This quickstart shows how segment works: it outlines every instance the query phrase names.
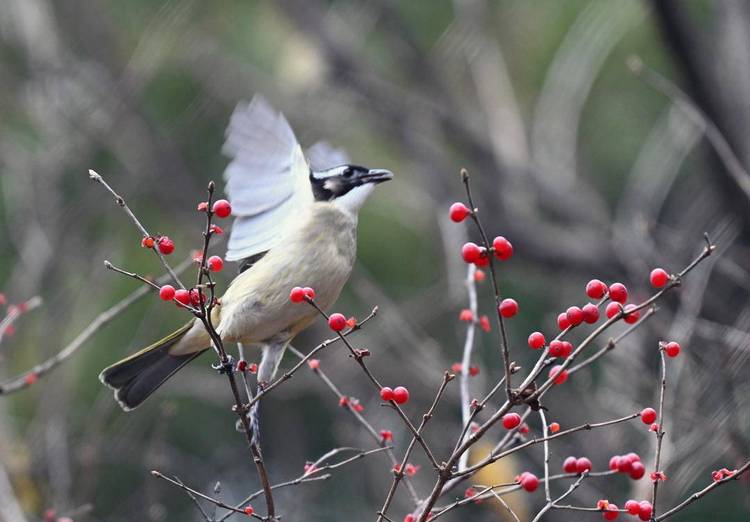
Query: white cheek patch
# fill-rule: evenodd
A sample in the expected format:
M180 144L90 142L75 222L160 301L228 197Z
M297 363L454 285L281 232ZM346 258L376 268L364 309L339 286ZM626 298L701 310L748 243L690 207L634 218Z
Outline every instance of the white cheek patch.
M342 196L341 196L333 200L334 205L351 213L356 214L365 202L375 187L373 183L368 183L355 188L354 188Z

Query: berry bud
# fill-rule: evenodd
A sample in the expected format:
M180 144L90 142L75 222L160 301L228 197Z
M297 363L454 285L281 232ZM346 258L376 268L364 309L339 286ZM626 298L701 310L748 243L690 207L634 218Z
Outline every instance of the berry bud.
M530 348L535 349L541 349L546 343L545 336L540 332L534 332L528 336L528 344Z
M222 235L223 233L223 229L217 225L213 224L212 224L209 229L211 233L218 235Z
M654 409L649 407L642 410L640 414L641 419L644 424L650 424L654 423L657 417L657 413Z
M342 330L346 327L346 317L339 313L334 313L330 315L328 322L330 328L334 331L338 332Z
M651 271L650 276L650 281L651 285L655 288L661 288L666 285L669 279L669 275L664 269L660 268L656 268Z
M493 243L493 247L495 254L496 258L503 260L507 260L512 256L513 252L513 247L511 243L505 238L500 236L494 238Z
M197 211L202 212L206 212L208 209L208 202L204 201L202 202L200 202L197 206Z
M171 301L175 296L175 288L170 285L165 285L160 288L159 293L160 298L165 301Z
M218 256L210 256L207 261L207 265L209 270L214 272L218 272L222 270L224 263L223 259Z
M165 255L169 255L173 252L175 247L173 241L167 236L163 236L158 239L157 245L160 252Z
M506 318L510 318L516 315L518 311L518 305L515 300L510 298L505 298L501 303L498 309L501 315Z
M503 426L507 429L512 429L518 426L521 422L521 418L519 414L515 413L508 413L503 416L502 421Z
M221 199L216 201L213 205L212 209L215 215L221 218L225 218L230 215L232 210L231 205L226 199Z
M627 301L628 293L627 288L621 283L613 283L609 288L609 293L611 300L623 304Z
M409 392L404 386L398 386L393 391L393 400L398 404L405 404L409 399Z
M457 202L452 204L449 210L449 216L451 220L457 223L462 222L465 218L471 214L470 209L460 202Z
M380 389L380 396L382 400L387 402L388 401L394 400L394 392L392 388L388 387L384 387Z

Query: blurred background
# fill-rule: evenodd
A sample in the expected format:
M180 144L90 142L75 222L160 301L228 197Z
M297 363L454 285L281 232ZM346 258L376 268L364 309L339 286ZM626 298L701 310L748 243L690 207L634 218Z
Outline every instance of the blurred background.
M591 277L626 283L636 298L648 296L648 271L656 265L677 272L700 251L707 231L720 250L664 300L651 320L592 368L578 373L546 401L550 417L566 427L626 415L656 402L659 339L679 340L684 354L669 362L664 470L670 479L660 491L660 506L668 507L711 481L710 470L741 465L750 453L749 383L750 325L748 236L750 189L750 5L740 0L707 1L469 0L418 2L374 1L228 1L0 0L0 290L15 304L39 294L45 303L19 319L0 345L0 383L58 352L102 312L138 288L137 283L104 270L103 259L154 277L161 273L157 259L141 248L138 232L102 189L88 180L89 167L105 176L149 229L174 238L176 263L200 245L201 216L194 210L209 179L219 181L227 159L220 154L225 126L236 103L260 92L286 114L303 146L324 139L346 149L356 163L393 170L397 178L378 189L361 214L358 266L336 309L361 318L378 304L381 313L354 339L372 352L370 367L385 383L408 385L413 396L405 410L417 420L430 404L444 369L460 359L467 326L457 316L467 306L466 271L458 249L476 231L447 221L447 206L464 196L457 171L469 168L487 233L509 237L517 254L500 271L502 292L520 302L521 314L509 322L513 358L525 366L532 360L524 339L537 328L551 335L558 311L587 301L583 287ZM210 369L211 357L202 357L137 411L124 415L97 379L99 370L175 328L185 315L148 294L103 328L63 365L18 393L0 396L0 517L4 522L39 521L49 508L80 521L202 521L187 495L148 474L154 467L210 494L219 480L223 499L235 502L259 487L242 438L235 431L227 382ZM374 441L317 376L305 369L263 401L264 450L273 483L296 478L305 465L335 447L374 448ZM330 480L277 491L276 500L285 521L373 520L391 481L391 462L382 453L334 471ZM603 471L611 455L637 451L650 467L654 440L638 422L572 436L551 445L553 471L567 455L588 456ZM379 400L337 344L321 355L321 367L344 394L359 398L374 429L392 429L399 459L409 436ZM678 521L750 519L750 482L730 484L676 516ZM571 504L590 506L605 497L621 506L627 498L650 498L648 479L637 482L619 476L588 480L571 498ZM457 382L425 433L439 458L449 453L459 432L460 408ZM473 394L480 395L502 375L494 331L478 333ZM625 66L631 54L682 87L715 127L689 106L661 94ZM526 469L542 475L542 447L535 447L478 476L476 483L501 482ZM445 520L503 520L507 513L491 500L450 514ZM542 491L510 497L520 517L525 520L543 505ZM422 497L433 487L429 466L417 448L412 461L424 467L411 481ZM306 353L330 333L318 323L293 343ZM390 513L399 522L412 506L402 486ZM554 512L547 520L599 520L599 513ZM493 313L488 282L479 284L480 313ZM726 139L721 156L704 138ZM539 418L530 417L531 436L540 432ZM446 502L464 494L462 486L444 497ZM222 275L227 283L236 269L229 265ZM503 434L496 428L487 436L493 443Z

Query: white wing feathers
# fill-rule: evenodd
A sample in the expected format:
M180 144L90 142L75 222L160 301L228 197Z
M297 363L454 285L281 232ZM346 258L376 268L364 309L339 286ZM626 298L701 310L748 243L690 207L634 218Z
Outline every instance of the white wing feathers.
M229 240L227 260L236 261L266 251L276 244L285 228L296 219L313 200L309 182L309 167L291 128L283 115L275 111L263 98L255 96L251 102L239 104L230 118L223 150L232 160L225 171L226 190L236 217Z

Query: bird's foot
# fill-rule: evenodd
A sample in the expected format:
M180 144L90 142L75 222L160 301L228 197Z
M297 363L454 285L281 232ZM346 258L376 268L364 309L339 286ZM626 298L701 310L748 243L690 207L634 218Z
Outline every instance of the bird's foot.
M229 374L234 372L235 364L234 358L230 355L227 355L226 361L222 362L215 363L211 365L212 369L217 370L221 374Z

